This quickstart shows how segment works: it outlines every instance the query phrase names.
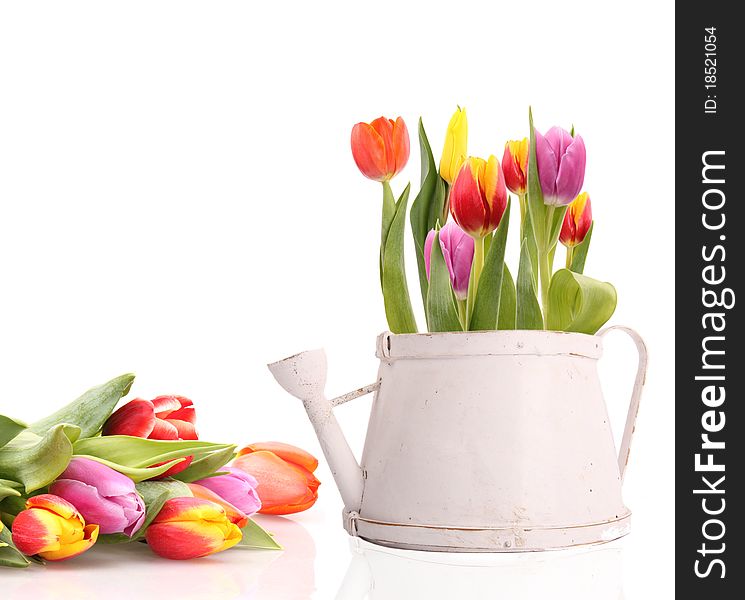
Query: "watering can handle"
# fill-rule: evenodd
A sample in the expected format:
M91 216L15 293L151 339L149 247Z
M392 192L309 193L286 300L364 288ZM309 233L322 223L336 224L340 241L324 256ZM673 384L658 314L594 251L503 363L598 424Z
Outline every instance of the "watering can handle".
M627 334L635 343L638 353L638 366L624 430L618 457L618 463L622 483L629 458L631 440L635 430L635 426L643 387L645 382L648 359L648 355L645 343L641 337L637 332L630 328L622 326L611 326L600 331L599 334L602 338L608 333L615 330L621 331Z

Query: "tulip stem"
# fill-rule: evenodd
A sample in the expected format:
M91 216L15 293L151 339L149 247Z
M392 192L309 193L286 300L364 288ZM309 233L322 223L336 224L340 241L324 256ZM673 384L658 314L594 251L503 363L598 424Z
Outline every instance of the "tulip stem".
M457 300L456 302L458 311L459 318L464 332L468 330L467 311L467 300Z
M566 252L566 268L570 270L573 260L574 249L572 246L568 246Z
M485 243L484 237L474 238L474 254L468 288L466 303L466 311L464 327L464 331L469 331L470 321L472 315L480 277L484 265Z

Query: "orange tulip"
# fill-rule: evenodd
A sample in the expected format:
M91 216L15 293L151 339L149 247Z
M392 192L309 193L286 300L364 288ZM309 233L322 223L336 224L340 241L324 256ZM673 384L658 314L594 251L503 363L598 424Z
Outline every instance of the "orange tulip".
M367 177L379 182L388 181L401 171L408 161L410 150L410 144L408 131L402 118L398 117L395 121L381 116L370 123L359 122L353 127L351 137L351 147L354 160L361 172Z
M258 482L257 492L262 503L259 513L280 515L301 512L311 507L317 500L320 482L313 474L318 465L317 459L300 448L279 442L265 442L251 444L240 450L232 465L254 476Z

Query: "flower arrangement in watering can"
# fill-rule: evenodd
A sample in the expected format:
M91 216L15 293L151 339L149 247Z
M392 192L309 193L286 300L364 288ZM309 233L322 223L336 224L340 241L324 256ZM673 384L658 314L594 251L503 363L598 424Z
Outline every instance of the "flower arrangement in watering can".
M583 138L556 126L541 135L529 112L529 138L506 142L501 163L494 154L485 159L467 155L467 112L459 107L450 121L438 169L421 120L419 124L422 184L409 212L428 333L419 335L406 281L404 239L410 185L396 200L389 181L403 169L409 157L409 138L404 120L383 118L353 126L351 141L353 158L364 176L383 183L383 203L379 270L389 332L379 335L376 356L381 360L377 381L336 399L325 398L326 361L322 350L302 353L268 366L281 386L304 402L343 498L345 528L351 534L389 546L440 551L509 551L553 549L609 541L627 534L631 515L621 499L621 487L646 370L646 349L640 337L628 328L614 327L598 332L616 310L615 287L583 274L593 230L590 196L582 190L587 156ZM620 449L617 454L596 369L605 332L616 329L630 334L639 352L639 365ZM361 466L357 463L332 412L333 407L368 393L375 393ZM520 256L515 278L504 261L512 201L508 191L516 196L520 211ZM566 247L565 267L553 269L558 244Z

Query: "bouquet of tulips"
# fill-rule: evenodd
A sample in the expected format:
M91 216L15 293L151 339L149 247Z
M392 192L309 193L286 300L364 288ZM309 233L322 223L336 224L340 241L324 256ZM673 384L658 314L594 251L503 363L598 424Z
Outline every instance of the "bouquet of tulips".
M612 316L617 302L614 286L583 274L593 229L590 196L582 191L587 153L581 136L554 126L544 135L534 128L532 114L529 110L529 138L506 142L501 164L494 154L485 159L467 155L468 124L465 109L458 108L449 123L438 171L421 119L418 124L421 161L421 187L411 207L410 216L427 327L430 332L512 329L543 329L593 334ZM363 175L383 184L383 199L380 256L380 277L388 326L393 333L413 333L418 332L406 280L404 253L404 235L410 184L396 200L389 181L405 167L409 157L409 136L404 120L381 117L369 123L357 123L351 133L352 155ZM520 254L516 278L504 262L512 199L506 190L517 196L520 212ZM559 242L566 247L565 268L554 270L554 260Z
M277 442L250 444L236 454L236 445L198 440L195 409L189 398L171 395L148 400L135 398L114 411L119 400L129 392L135 376L125 374L91 390L57 412L31 425L0 414L0 566L25 567L32 562L65 560L81 554L97 543L146 542L155 554L172 559L186 559L206 556L236 546L279 550L280 545L250 517L255 513L286 514L305 510L315 503L319 482L313 474L318 460L297 447Z

